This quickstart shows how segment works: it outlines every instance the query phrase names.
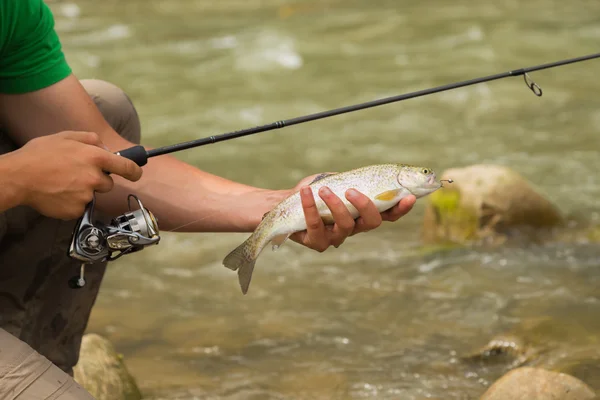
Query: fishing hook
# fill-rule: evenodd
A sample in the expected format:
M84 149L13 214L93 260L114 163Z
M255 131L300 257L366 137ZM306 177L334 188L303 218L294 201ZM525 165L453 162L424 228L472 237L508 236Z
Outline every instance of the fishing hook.
M531 77L525 72L523 76L524 76L524 80L526 84L532 91L536 96L541 97L543 93L541 87L535 83Z

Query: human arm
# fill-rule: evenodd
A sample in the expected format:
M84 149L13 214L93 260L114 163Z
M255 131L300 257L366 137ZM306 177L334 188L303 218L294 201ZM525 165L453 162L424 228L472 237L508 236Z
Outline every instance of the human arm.
M227 180L200 170L169 156L161 156L150 160L144 168L144 177L134 184L114 176L115 185L111 193L97 195L97 208L111 215L118 215L127 209L127 194L136 193L148 208L158 216L162 230L182 229L178 231L248 231L258 224L262 215L273 205L287 195L287 191L273 191L256 188ZM69 129L96 132L107 147L114 152L135 145L120 136L108 125L88 94L73 74L57 83L37 91L20 94L0 94L0 112L1 124L16 143L22 145L32 138Z
M4 133L21 147L34 138L69 130L96 132L104 144L113 152L130 147L133 143L126 141L109 126L84 88L73 74L63 55L60 41L54 29L54 20L48 6L41 0L22 0L16 1L0 2L0 125ZM248 231L261 220L258 215L287 195L285 191L268 191L229 181L194 168L169 156L163 156L149 161L145 168L144 179L134 185L118 177L114 177L115 186L109 194L97 195L97 208L110 215L118 215L127 209L127 194L137 193L160 220L161 226L164 230L199 231ZM56 162L61 163L63 154L57 154Z

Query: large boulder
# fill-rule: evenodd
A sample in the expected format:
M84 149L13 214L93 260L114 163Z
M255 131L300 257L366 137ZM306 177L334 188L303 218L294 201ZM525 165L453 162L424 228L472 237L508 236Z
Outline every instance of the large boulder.
M122 355L118 354L112 344L105 338L96 334L91 333L83 336L78 364L74 367L74 379L98 400L138 400L142 399L141 393L134 379L129 373L123 361Z
M479 400L576 400L591 400L596 398L594 391L583 382L576 378L563 373L550 371L539 368L523 367L511 371L503 376L491 386L487 390Z
M444 187L428 196L423 225L423 239L425 243L457 243L464 244L485 241L492 243L503 243L514 234L524 235L534 239L550 233L551 228L564 226L565 220L558 209L532 184L516 172L506 166L481 164L445 170L440 179L452 179L454 183L446 183Z

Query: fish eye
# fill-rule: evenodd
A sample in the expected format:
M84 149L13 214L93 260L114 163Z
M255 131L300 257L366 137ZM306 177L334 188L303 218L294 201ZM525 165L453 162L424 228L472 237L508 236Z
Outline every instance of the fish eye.
M430 172L430 170L426 168L424 168L423 170L422 168L422 173L425 174L429 174Z

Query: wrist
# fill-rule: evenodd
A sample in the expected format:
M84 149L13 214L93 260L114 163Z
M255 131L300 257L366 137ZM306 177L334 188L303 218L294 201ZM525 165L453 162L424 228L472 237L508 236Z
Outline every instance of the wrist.
M253 212L249 213L249 217L247 229L250 233L255 230L262 220L264 215L270 211L282 201L293 193L294 189L276 190L270 190L262 189L253 193L257 197L257 201L248 203L254 203L255 205L252 209Z
M20 162L17 151L1 155L0 156L0 186L3 188L0 191L0 212L17 206L25 204L26 198L26 190L27 185L19 181L22 179L20 168Z

